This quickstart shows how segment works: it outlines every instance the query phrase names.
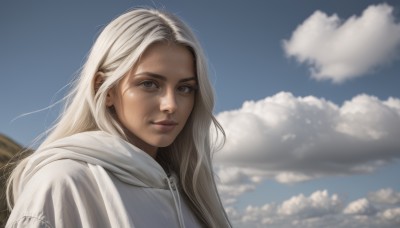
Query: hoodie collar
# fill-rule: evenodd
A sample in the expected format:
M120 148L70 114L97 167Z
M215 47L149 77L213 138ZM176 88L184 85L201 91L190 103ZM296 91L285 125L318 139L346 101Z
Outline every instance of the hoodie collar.
M81 161L95 165L99 165L103 167L125 183L141 187L161 188L165 189L169 187L165 181L167 175L163 169L152 157L142 150L124 140L118 136L112 135L103 131L89 131L75 134L71 136L60 139L36 151L30 158L22 174L21 180L25 183L42 167L54 161L62 159L71 159Z

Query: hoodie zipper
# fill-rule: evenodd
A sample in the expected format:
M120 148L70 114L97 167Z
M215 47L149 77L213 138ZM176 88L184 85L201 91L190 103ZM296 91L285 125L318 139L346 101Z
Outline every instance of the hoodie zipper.
M178 190L176 185L172 176L170 176L165 179L166 183L167 181L168 187L172 195L174 203L178 218L179 223L181 228L185 228L185 227L182 210L181 206L179 190ZM177 196L175 196L174 191L178 192L177 193Z

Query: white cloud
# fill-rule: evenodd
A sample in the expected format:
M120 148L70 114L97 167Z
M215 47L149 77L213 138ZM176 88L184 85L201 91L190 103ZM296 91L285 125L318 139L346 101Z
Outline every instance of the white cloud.
M381 189L375 192L370 193L368 196L369 199L374 202L378 203L387 204L391 204L395 205L400 204L400 192L396 192L396 191L390 188L385 188L387 189Z
M310 180L312 177L309 176L301 173L287 172L280 172L282 173L277 173L275 177L276 180L281 183L289 183L300 182L308 180Z
M395 225L400 226L400 207L396 208L391 208L386 210L379 214L379 217L383 220L385 224L391 224Z
M320 227L349 228L356 228L360 227L371 228L386 228L397 227L400 223L400 207L379 207L370 202L365 198L357 200L346 205L345 200L335 193L331 195L325 190L317 190L308 197L300 194L280 203L265 204L261 206L254 206L250 205L241 211L231 206L227 208L227 213L235 227L244 227L248 228L257 227L267 227L274 228L291 227L314 228Z
M248 205L245 209L239 210L234 206L242 205L241 196L254 190L264 179L274 179L279 182L288 184L331 175L350 175L371 172L390 162L397 162L400 156L400 98L391 98L381 100L373 96L361 94L339 105L324 99L311 96L305 97L295 97L290 93L282 92L262 100L245 102L240 109L219 113L217 118L225 129L227 136L225 147L214 155L218 186L224 203L227 207L227 212L234 223L234 227L321 227L354 228L358 227L377 228L386 228L399 226L397 216L399 212L400 193L388 188L369 193L365 198L348 203L337 194L329 194L326 190L316 191L308 196L300 194L278 203L267 203L261 206Z
M224 204L228 206L233 204L237 202L237 197L247 192L252 191L256 188L256 185L263 179L254 174L253 172L247 173L248 172L245 168L231 167L218 166L214 168L217 172L217 178L216 180L218 188L220 194Z
M376 209L370 203L366 198L361 198L363 199L360 199L350 203L344 210L343 212L346 214L359 215L372 215L376 213Z
M342 205L341 201L337 195L329 196L327 190L322 191L317 191L310 195L310 197L306 197L302 194L294 197L282 203L278 208L278 215L291 216L305 218L320 217L327 214L331 214L333 212L341 210Z
M240 109L220 113L216 116L227 133L227 140L223 149L214 155L217 166L227 169L231 167L236 167L220 174L225 183L246 181L247 184L257 184L261 179L273 178L282 183L292 183L332 175L348 175L371 172L388 163L400 158L400 99L393 98L383 101L375 97L363 94L345 102L341 107L324 99L311 96L305 97L295 97L290 93L282 92L258 101L246 101Z
M300 25L296 29L292 34L291 39L283 41L283 47L288 57L295 57L298 62L309 64L313 79L322 80L331 80L335 83L340 83L352 78L362 76L379 67L393 60L398 52L400 44L400 24L396 24L393 14L393 8L386 4L381 4L377 5L372 5L365 9L361 16L353 16L344 21L339 18L336 14L329 16L325 13L320 11L315 12Z

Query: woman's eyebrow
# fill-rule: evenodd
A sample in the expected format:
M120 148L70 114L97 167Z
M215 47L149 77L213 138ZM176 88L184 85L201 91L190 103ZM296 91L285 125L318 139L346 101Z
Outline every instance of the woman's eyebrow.
M156 78L163 81L167 81L167 77L164 76L159 74L148 72L142 72L134 75L135 76L140 76L142 75L151 77ZM185 82L194 80L197 81L197 77L187 77L189 78L184 78L179 80L179 82Z

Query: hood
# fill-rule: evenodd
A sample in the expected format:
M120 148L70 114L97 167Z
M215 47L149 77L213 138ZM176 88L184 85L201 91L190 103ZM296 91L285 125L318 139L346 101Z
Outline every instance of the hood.
M62 159L71 159L80 161L95 165L101 166L108 171L112 173L119 179L125 183L141 187L164 188L169 188L165 180L168 176L163 169L150 155L119 137L110 134L103 131L90 131L72 135L58 140L44 147L33 153L29 159L22 173L20 187L24 186L27 181L42 167L54 161Z

